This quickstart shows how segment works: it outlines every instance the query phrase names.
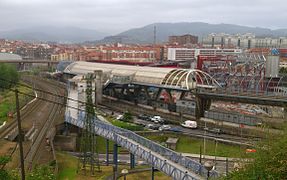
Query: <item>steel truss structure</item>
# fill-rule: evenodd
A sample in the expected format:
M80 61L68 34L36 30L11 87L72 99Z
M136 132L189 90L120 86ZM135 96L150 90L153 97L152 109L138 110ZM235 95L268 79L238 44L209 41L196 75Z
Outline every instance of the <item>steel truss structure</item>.
M94 107L93 108L92 89L92 81L93 77L92 74L87 74L85 78L87 85L86 91L85 94L87 103L85 106L85 110L89 113L85 113L85 118L84 116L82 120L83 124L83 127L80 140L81 140L80 149L81 153L81 157L79 157L78 166L78 172L82 171L86 174L87 173L87 169L89 169L91 177L95 175L95 171L100 171L100 167L99 158L96 145L96 136L94 132L95 128L95 123L93 122L97 119L94 118L95 114Z
M258 94L262 93L269 94L271 93L286 96L287 92L284 84L283 77L265 77L266 69L266 59L264 55L252 54L242 54L234 56L227 55L225 56L221 55L215 56L198 56L198 68L203 71L209 74L213 79L217 80L222 87L221 91L236 92L247 92L251 94Z
M125 129L119 128L109 124L102 122L98 120L95 120L95 133L105 138L113 141L119 145L125 148L135 155L143 159L153 167L163 172L169 176L177 180L185 180L204 179L204 177L207 177L207 170L200 163L195 161L176 152L164 147L133 132ZM83 112L79 113L78 119L71 117L69 111L66 112L65 122L69 123L78 127L83 128L84 126L83 120L84 114ZM212 177L217 177L218 175L217 171L212 171L211 174Z

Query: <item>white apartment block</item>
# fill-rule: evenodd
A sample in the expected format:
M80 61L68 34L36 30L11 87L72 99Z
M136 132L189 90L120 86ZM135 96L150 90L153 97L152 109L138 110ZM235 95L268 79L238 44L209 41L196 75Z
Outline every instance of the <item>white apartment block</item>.
M210 47L214 48L219 47L227 47L247 49L254 48L287 48L287 37L273 38L263 38L255 37L255 35L250 33L242 34L231 35L223 33L215 34L213 33L203 38L202 43L205 47Z
M185 60L194 60L196 59L198 55L210 56L211 55L227 55L238 54L242 53L242 49L199 49L181 48L168 48L168 55L167 53L168 60L178 61Z

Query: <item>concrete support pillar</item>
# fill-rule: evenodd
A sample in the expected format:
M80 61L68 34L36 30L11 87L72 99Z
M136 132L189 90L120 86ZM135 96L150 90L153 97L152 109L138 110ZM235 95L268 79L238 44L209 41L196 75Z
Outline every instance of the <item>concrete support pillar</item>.
M124 97L125 91L125 87L121 87L121 91L120 94L122 100L123 95Z
M101 70L96 70L95 72L94 70L95 78L95 104L97 105L101 103L102 103L102 97L103 91L102 87L103 87L102 81L103 77L103 71Z
M114 97L118 98L118 94L115 87L113 87L112 90L112 92L111 96Z
M200 120L202 113L202 103L201 98L197 97L196 98L196 102L195 113L195 117L197 121Z
M113 162L115 170L114 168L114 170L117 172L118 166L118 146L115 142L114 144L113 151Z
M130 153L130 169L134 169L135 167L135 158L134 154Z
M211 104L211 100L209 99L201 98L197 96L196 99L196 105L195 114L196 120L198 120L202 117L204 117L204 112L210 108Z
M155 169L152 165L151 172L151 180L154 180L154 175Z
M185 90L184 92L183 90L180 95L180 98L178 99L183 100L186 94Z
M171 94L171 90L169 89L166 90L166 91L168 95L168 103L173 103L173 98Z
M158 100L160 97L161 93L163 89L162 88L158 88L158 90L154 98L153 99L154 101L158 101ZM153 109L155 110L158 108L154 105L153 104Z
M16 68L20 71L25 69L24 66L25 68L25 63L18 63L18 68Z
M134 98L134 104L137 105L138 104L138 100L140 96L139 96L141 91L141 87L135 87L134 90L134 96L133 94Z
M109 166L109 141L110 140L106 139L106 165Z
M162 88L159 88L157 93L156 94L155 100L157 101L159 98L161 94L162 90Z
M127 86L126 87L126 93L128 100L132 100L136 97L135 96L134 92L131 91L133 90L133 91L135 90L131 88Z
M151 105L151 99L152 99L149 93L148 88L149 87L144 86L142 87L147 101L147 105Z
M148 98L146 99L151 99L150 95L148 91L148 87L146 86L143 87L146 97Z

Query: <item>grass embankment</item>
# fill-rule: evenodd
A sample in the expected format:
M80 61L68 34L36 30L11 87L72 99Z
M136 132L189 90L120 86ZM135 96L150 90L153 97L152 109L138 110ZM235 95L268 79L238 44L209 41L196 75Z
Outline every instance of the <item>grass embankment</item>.
M146 136L147 138L159 143L163 145L165 145L166 140L170 137L175 137L179 138L178 143L177 141L176 151L186 153L196 154L200 154L200 145L202 149L202 153L204 153L204 144L203 140L198 139L186 136L182 136L172 135L169 136L165 135L153 135L151 136ZM206 145L205 149L206 155L216 156L227 157L246 157L245 151L245 147L241 147L237 145L231 145L220 143L218 141L217 146L215 141L210 140L206 140Z
M94 177L90 177L88 171L86 176L79 174L81 173L77 174L78 159L66 153L61 152L57 152L56 154L59 165L59 172L57 178L59 180L83 180L81 179L90 180L95 180L95 179L99 180L103 180L107 178L108 176L112 175L112 166L104 166L104 165L100 167L101 171L102 172L96 172L95 176ZM141 172L143 173L132 174L127 176L127 179L149 179L150 177L150 172ZM167 176L160 172L156 172L155 175L155 179L164 180L169 179ZM129 169L129 166L119 165L119 172L123 169ZM137 168L147 168L147 166L137 166Z
M151 179L151 171L146 171L144 172L132 174L126 176L126 179L135 180L146 180ZM161 172L157 171L156 173L155 171L155 179L158 180L172 180L172 178L168 177L168 176ZM120 177L122 178L119 178L119 180L124 180L124 177Z
M200 145L202 149L202 153L204 154L204 145L203 140L198 139L186 136L166 135L153 135L151 136L146 136L146 138L150 139L164 146L166 145L166 140L170 137L178 137L179 141L177 142L176 151L178 152L196 154L200 154ZM215 141L210 140L206 140L206 147L205 154L207 155L225 157L239 157L237 158L244 157L250 157L250 155L247 155L245 152L246 147L241 147L238 145L231 145L217 142L217 146L215 142ZM97 136L97 144L98 152L101 153L106 153L106 140L102 137ZM112 153L113 151L113 144L114 144L111 140L109 143L109 152ZM120 147L118 149L120 153L127 153L129 152L125 149Z
M200 154L200 145L202 149L202 153L204 154L204 146L203 139L198 139L187 136L167 135L152 135L146 137L163 145L167 145L165 143L168 137L177 137L180 139L179 140L176 147L176 151L186 153L196 154ZM212 140L206 140L205 147L205 153L206 155L226 157L250 157L250 155L246 155L245 151L246 147L241 147L237 145L232 145L216 142ZM107 117L107 120L116 126L127 129L132 130L136 129L137 130L141 130L144 128L143 127L130 123L117 120L112 117ZM105 153L106 151L106 143L105 139L101 137L97 137L98 151L100 153ZM113 152L113 142L110 141L109 146L109 152ZM126 152L128 151L122 148L119 148L119 152Z
M133 131L141 131L145 129L143 127L132 123L120 121L110 116L105 116L102 114L112 125L125 129L127 129ZM106 139L100 136L97 136L97 147L98 153L106 153ZM113 151L114 142L113 141L109 141L109 152L112 153ZM126 149L119 147L118 150L121 153L128 153L128 151Z
M76 174L77 166L77 158L76 158L65 153L63 153L57 152L56 155L58 162L59 167L59 171L57 179L61 180L70 180L75 179L77 172Z
M143 131L144 129L144 127L128 122L121 121L114 119L116 118L110 117L106 117L109 122L113 125L121 128L126 129L133 131Z
M16 106L15 96L15 92L7 90L3 91L0 91L0 125L2 125L4 121L10 120L9 119L7 116L9 112L15 113ZM25 104L29 102L32 98L22 94L19 94L19 99L20 107L24 106ZM24 93L31 94L33 93L32 89L25 87L21 86L17 86L17 87L19 91Z
M101 153L106 153L106 139L100 136L97 136L97 145L96 147L98 151L98 153L103 154ZM109 141L109 152L112 153L113 153L113 149L114 143L113 141ZM127 153L129 152L125 149L120 147L118 147L118 151L119 153L123 153L123 152Z

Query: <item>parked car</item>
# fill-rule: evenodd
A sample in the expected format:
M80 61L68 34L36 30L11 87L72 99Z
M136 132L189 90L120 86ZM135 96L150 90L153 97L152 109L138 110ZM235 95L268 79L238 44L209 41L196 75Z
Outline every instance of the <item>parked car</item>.
M209 132L219 134L223 133L221 129L217 128L211 128L205 127L204 130Z
M146 128L154 130L158 130L160 126L161 125L155 124L147 124Z
M177 127L173 127L169 129L168 130L168 131L177 132L183 132L181 128Z
M171 126L169 125L163 125L159 127L160 132L161 131L165 131L171 129Z
M159 123L164 123L164 119L160 116L153 116L151 119L152 122Z
M140 121L134 121L135 124L142 126L146 126L146 122Z
M139 118L137 119L148 120L148 122L151 118L151 117L145 114L141 114L137 116Z
M186 121L180 125L186 128L196 129L197 127L197 122L195 121L188 120Z

